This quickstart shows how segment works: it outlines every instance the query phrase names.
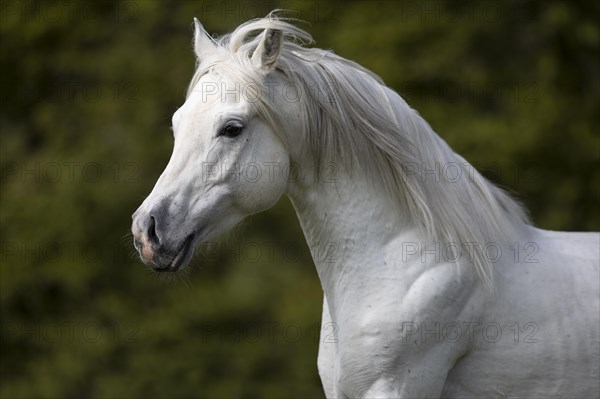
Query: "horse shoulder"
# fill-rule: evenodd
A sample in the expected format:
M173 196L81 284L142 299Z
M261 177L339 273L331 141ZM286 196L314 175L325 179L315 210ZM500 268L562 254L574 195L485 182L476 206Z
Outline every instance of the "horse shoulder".
M421 265L422 271L413 276L414 280L407 284L397 284L398 288L393 288L394 280L379 281L377 287L358 301L353 302L353 309L339 309L338 317L340 342L337 346L336 362L340 367L336 374L339 379L340 391L350 396L373 395L383 392L400 396L440 395L446 377L456 360L465 354L471 342L465 336L456 342L443 339L442 333L449 324L457 325L462 320L472 320L480 317L485 299L478 280L474 273L460 272L454 264L438 264L434 266Z

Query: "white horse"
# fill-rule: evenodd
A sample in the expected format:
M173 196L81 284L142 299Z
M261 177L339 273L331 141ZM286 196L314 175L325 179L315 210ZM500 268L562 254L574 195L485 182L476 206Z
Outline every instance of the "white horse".
M302 46L312 40L309 34L274 16L250 21L217 40L210 37L195 19L194 48L198 63L185 103L173 116L174 147L171 159L152 191L133 216L134 243L144 261L160 272L174 272L188 264L197 244L216 237L249 215L271 208L283 194L290 197L313 255L324 293L322 335L317 364L327 398L513 397L599 397L599 325L599 234L543 231L530 225L520 205L485 179L449 147L413 109L376 76L355 63L327 51Z

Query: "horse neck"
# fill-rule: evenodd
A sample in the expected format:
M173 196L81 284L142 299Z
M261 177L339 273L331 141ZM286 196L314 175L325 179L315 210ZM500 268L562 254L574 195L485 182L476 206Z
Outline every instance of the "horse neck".
M350 280L377 275L377 267L383 265L375 264L372 259L380 259L390 242L399 238L403 241L422 242L426 238L414 225L407 212L399 208L373 180L358 171L349 172L339 163L331 163L318 174L314 173L314 166L305 164L300 166L301 178L290 186L288 194L299 218L304 234L312 254L322 286L329 299L341 285L352 284Z
M326 294L348 279L371 279L381 272L394 280L410 266L402 263L391 269L381 266L394 257L403 257L403 244L414 243L423 254L433 245L445 243L453 245L464 243L486 244L491 241L505 243L507 237L518 238L526 226L527 218L520 206L502 191L490 184L463 159L455 154L397 94L385 88L381 94L387 96L394 121L406 129L406 134L419 140L416 144L423 147L409 165L421 160L420 172L402 175L407 181L391 183L403 184L395 195L390 196L390 182L373 172L380 170L363 171L357 161L350 174L345 162L334 162L321 168L316 175L313 155L306 155L306 148L296 147L290 154L291 161L300 166L301 178L290 184L288 192L299 218ZM452 164L460 169L462 177L457 181L420 181L429 177L429 169L440 164ZM277 103L289 106L282 107L287 132L299 132L304 127L296 109L284 100ZM489 265L478 248L473 255L474 270L490 281ZM413 265L422 271L435 264L428 259L426 264ZM392 155L403 159L411 154L397 154L395 148ZM352 157L351 153L338 155Z

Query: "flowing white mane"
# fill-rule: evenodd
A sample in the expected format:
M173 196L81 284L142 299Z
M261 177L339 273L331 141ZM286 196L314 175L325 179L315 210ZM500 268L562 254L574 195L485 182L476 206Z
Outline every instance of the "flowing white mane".
M529 222L523 208L504 191L490 183L447 145L418 114L403 101L390 101L394 94L385 86L380 78L356 63L340 57L330 51L302 46L312 42L311 35L272 14L267 17L246 22L230 34L214 39L219 51L210 58L202 60L190 84L188 93L193 90L202 75L211 70L241 82L253 82L259 87L265 87L265 76L260 74L252 64L251 57L259 42L259 34L266 29L280 30L283 34L284 42L276 69L302 89L302 97L298 104L302 109L304 127L300 137L301 147L311 151L318 165L324 165L330 162L344 162L350 167L358 167L381 181L387 193L398 201L398 209L407 209L417 226L422 226L433 241L459 245L467 243L507 243L516 239L519 233ZM277 107L265 93L256 105L259 113L268 123L279 126ZM434 169L449 165L460 170L462 178L453 181L443 179L435 181L422 173ZM491 284L492 278L491 262L479 251L475 251L473 262L477 272L487 284ZM285 142L290 142L290 137L282 137ZM284 129L274 129L284 135Z

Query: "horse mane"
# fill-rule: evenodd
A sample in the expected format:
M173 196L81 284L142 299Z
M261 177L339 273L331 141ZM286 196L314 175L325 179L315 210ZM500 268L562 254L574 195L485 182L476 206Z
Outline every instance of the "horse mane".
M326 50L304 47L314 41L310 35L273 12L266 17L245 22L231 33L214 40L219 53L212 58L200 62L188 89L188 94L193 90L203 74L214 69L217 73L230 75L236 81L254 82L257 86L264 87L265 78L252 64L251 57L259 42L260 34L266 29L280 30L285 38L276 68L301 89L302 97L298 104L303 110L303 127L300 138L294 138L296 148L309 148L317 165L323 166L332 162L346 162L351 169L356 168L381 181L388 195L408 210L417 226L421 226L433 243L441 242L455 244L449 250L455 258L461 245L496 243L502 245L516 240L529 222L528 217L522 206L503 190L489 182L440 138L423 118L398 95L385 86L381 78L358 64ZM487 286L492 287L492 262L480 251L473 251L470 259L479 275ZM255 105L259 114L269 123L275 126L282 126L277 117L277 106L264 94ZM461 172L462 178L452 181L431 181L422 173L449 165ZM228 68L218 67L226 59ZM290 137L282 137L285 143L289 143Z

